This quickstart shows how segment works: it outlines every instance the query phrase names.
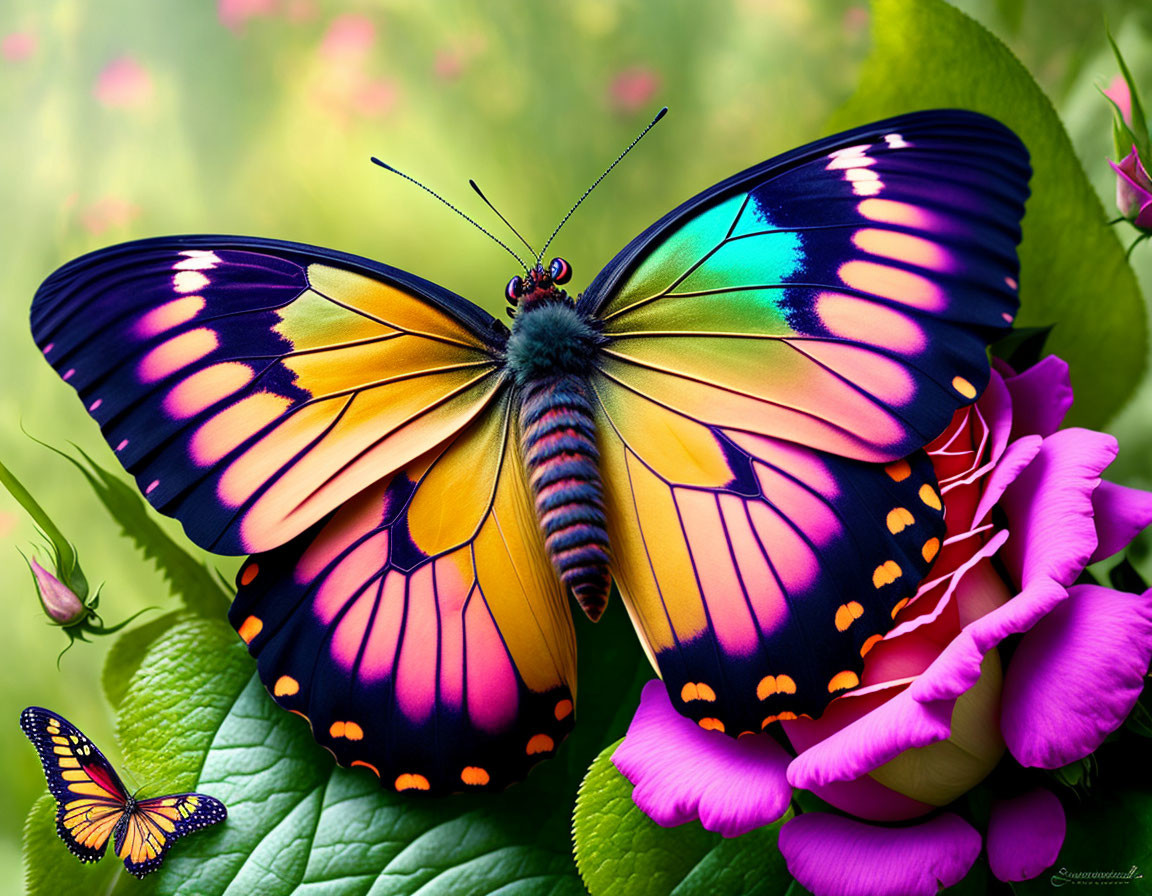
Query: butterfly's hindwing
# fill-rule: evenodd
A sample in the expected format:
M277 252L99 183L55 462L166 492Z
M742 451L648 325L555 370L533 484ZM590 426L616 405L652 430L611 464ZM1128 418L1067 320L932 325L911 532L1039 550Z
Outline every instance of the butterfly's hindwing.
M452 441L363 492L333 516L282 549L252 557L238 575L239 591L229 617L258 660L261 678L278 703L308 719L315 737L345 765L369 769L388 789L437 792L500 789L523 776L532 764L551 755L572 726L575 677L575 637L566 600L545 552L525 476L512 400L507 391L470 427Z
M114 848L118 857L123 860L128 871L141 878L159 867L172 843L178 838L227 819L227 811L224 804L212 797L197 793L184 793L139 800L115 832Z
M703 725L735 735L798 715L818 716L830 699L860 684L864 656L894 624L894 617L909 603L941 546L944 530L941 502L930 462L922 452L887 466L864 463L752 434L701 426L600 379L597 389L610 530L614 548L613 571L635 623L679 710ZM644 437L657 429L669 438L649 444Z
M278 546L316 522L361 490L449 437L476 416L495 392L502 327L483 311L440 288L399 271L339 253L272 240L204 236L155 239L121 245L77 259L53 274L41 287L32 308L32 333L48 361L78 393L108 442L154 507L180 520L193 541L217 553L246 553Z

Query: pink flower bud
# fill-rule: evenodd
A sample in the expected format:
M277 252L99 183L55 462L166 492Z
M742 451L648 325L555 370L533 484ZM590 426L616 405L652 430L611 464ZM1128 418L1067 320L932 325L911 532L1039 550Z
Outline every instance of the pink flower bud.
M1122 215L1142 230L1152 230L1152 181L1134 145L1130 154L1118 163L1109 161L1117 176L1116 203Z
M29 561L33 573L43 608L48 616L58 624L67 625L75 622L80 619L87 613L87 609L73 591L51 573L42 567L34 558Z

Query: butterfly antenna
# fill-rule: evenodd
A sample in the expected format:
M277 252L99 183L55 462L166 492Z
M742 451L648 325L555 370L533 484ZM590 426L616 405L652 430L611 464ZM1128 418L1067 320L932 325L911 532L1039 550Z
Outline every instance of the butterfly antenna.
M509 228L520 240L533 255L535 255L535 251L523 237L486 197L474 180L470 179L469 183L472 188L489 207Z
M415 179L375 157L370 157L373 163L409 181L431 195L474 226L508 252L524 269L526 273L530 270L522 259L506 244L473 219L461 211L437 193Z
M559 223L546 242L536 259L536 263L539 264L548 247L560 230L582 202L595 188L638 143L664 116L668 111L668 107L663 107L650 122L625 149L616 159L593 183L581 196Z

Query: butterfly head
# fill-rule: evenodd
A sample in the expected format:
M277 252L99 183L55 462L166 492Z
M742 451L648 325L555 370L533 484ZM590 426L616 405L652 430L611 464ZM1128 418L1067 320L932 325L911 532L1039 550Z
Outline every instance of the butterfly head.
M507 283L505 295L510 306L508 310L509 316L514 316L514 310L522 305L527 308L544 302L567 298L566 293L557 287L566 283L571 279L572 270L570 264L563 258L555 257L546 269L539 263L523 277L515 276Z

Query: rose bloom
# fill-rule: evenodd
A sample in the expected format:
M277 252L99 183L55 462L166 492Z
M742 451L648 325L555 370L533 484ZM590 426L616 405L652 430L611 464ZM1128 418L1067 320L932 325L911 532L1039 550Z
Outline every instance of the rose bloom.
M634 785L633 800L653 819L666 827L699 818L705 828L732 837L779 819L789 808L793 787L808 789L845 814L805 811L782 826L778 843L793 876L817 896L932 894L963 879L985 844L991 871L1004 882L1033 878L1054 862L1063 843L1066 821L1059 799L1045 788L1023 791L994 802L984 835L958 814L940 810L980 783L1008 752L1019 765L1053 770L1087 756L1121 725L1141 692L1152 654L1152 590L1139 595L1076 582L1087 565L1120 552L1152 519L1152 494L1104 482L1100 476L1117 454L1115 438L1082 428L1058 429L1073 399L1066 364L1054 356L1019 374L997 363L987 388L975 405L958 411L946 432L928 446L945 506L947 537L932 569L887 636L867 654L859 688L832 701L820 718L782 722L784 738L752 733L735 740L703 729L674 711L661 682L649 682L625 739L612 760ZM1010 636L1019 636L1010 655L997 649Z

